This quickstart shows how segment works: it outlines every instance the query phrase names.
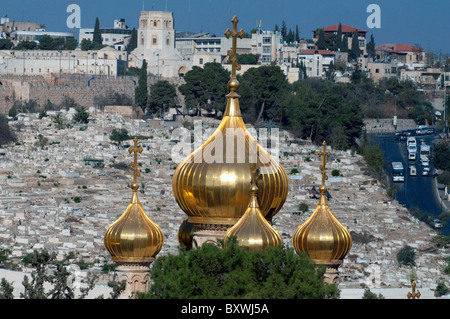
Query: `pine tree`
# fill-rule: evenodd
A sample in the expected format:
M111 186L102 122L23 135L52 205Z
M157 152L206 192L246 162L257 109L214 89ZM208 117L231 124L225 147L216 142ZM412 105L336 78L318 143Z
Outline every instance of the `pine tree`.
M135 103L136 105L141 107L144 112L147 106L148 97L147 76L147 63L145 59L144 58L141 69L139 72L139 83L137 87L135 89Z
M102 38L100 29L100 25L98 17L96 19L93 36L93 43L101 45L102 43Z

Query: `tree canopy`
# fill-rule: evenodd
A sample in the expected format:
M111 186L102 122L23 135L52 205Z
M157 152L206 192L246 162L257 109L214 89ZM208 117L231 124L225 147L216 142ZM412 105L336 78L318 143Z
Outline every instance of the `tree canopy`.
M209 111L215 111L216 115L220 111L224 111L225 107L225 95L228 93L227 86L230 76L228 71L224 69L220 63L216 63L205 63L203 68L197 66L193 66L192 70L187 72L184 77L186 83L179 87L180 92L185 96L186 105L188 109L197 109L198 111L203 108Z
M169 109L168 108L176 106L176 90L175 86L166 80L162 80L157 82L150 87L150 94L148 98L148 102L147 113L163 115L164 111Z
M251 68L237 78L240 84L239 94L241 95L241 100L240 104L244 119L247 121L257 121L266 119L279 120L282 113L281 102L288 86L288 81L282 70L277 66L262 66L255 68Z
M139 298L176 299L233 299L237 298L250 299L311 299L339 298L339 291L337 286L324 283L323 278L325 266L316 267L306 254L297 255L291 248L280 247L269 247L261 251L249 251L239 246L234 242L222 248L212 244L204 244L199 248L187 251L182 245L179 250L179 254L160 256L154 263L151 274L153 282L148 293L138 295Z
M8 119L2 114L0 114L0 147L2 147L2 146L16 141L16 137L14 133L9 126Z

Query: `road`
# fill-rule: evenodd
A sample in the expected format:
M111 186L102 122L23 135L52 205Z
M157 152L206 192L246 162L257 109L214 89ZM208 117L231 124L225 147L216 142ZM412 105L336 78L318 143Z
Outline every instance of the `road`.
M415 161L409 161L406 146L406 141L398 141L394 139L394 135L374 136L370 136L371 143L378 144L383 151L387 162L390 168L391 162L402 162L405 169L405 183L395 183L395 186L398 188L396 197L400 204L401 204L409 209L418 208L422 214L426 212L433 215L437 216L444 211L437 189L436 179L435 175L436 171L430 160L430 164L431 171L429 176L422 176L423 169L420 163L419 155ZM434 141L434 135L427 135L425 136L416 136L417 143L419 152L421 142L423 141L430 146ZM410 176L408 168L410 164L415 164L417 171L417 176ZM448 234L450 230L450 224L443 229L443 234ZM391 168L388 171L391 177Z

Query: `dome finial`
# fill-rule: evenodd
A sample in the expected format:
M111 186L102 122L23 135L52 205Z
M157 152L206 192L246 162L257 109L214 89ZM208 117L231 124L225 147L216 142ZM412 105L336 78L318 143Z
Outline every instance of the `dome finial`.
M133 179L133 183L130 187L136 192L139 187L137 183L137 179L140 175L140 173L138 169L137 157L137 153L143 153L143 149L141 145L138 149L138 139L135 135L134 140L134 147L135 148L131 147L128 150L130 154L134 152L134 160L135 161L131 162L131 167L133 168L134 174Z
M322 165L321 163L320 168L322 175L322 183L319 189L322 195L324 195L326 192L325 181L328 180L328 176L326 174L326 157L330 157L331 154L329 150L326 149L327 143L326 145L326 141L323 141L323 151L319 151L318 154L319 157L322 157Z
M238 64L237 55L237 38L238 36L241 40L245 34L243 30L237 30L237 25L239 21L235 15L232 20L233 26L233 32L228 28L224 33L227 39L232 38L232 49L228 50L227 54L230 58L232 68L230 81L228 83L228 87L231 92L226 97L240 97L236 92L239 87L239 83L236 77L236 71L241 70L241 66Z

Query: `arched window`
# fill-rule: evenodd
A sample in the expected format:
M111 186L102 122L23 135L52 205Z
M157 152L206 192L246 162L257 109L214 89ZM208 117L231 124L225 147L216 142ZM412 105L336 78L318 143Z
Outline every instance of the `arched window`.
M158 38L155 34L152 38L152 45L158 45Z

